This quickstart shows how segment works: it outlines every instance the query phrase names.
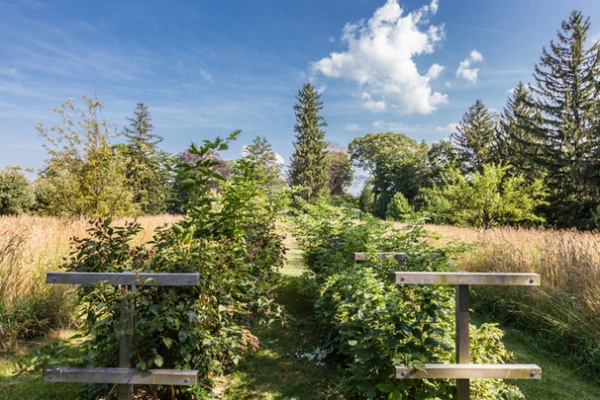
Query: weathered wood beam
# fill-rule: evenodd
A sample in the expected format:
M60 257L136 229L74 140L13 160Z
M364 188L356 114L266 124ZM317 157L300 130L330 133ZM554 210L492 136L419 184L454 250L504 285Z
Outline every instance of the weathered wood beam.
M112 273L78 272L48 272L46 278L46 283L53 284L72 284L89 285L99 283L118 285L160 286L198 286L200 279L199 273L136 273L132 272Z
M481 364L425 364L423 371L403 365L399 365L395 366L395 377L398 379L541 379L542 375L542 371L539 366L532 364L501 364L497 365Z
M185 385L189 386L197 384L198 380L198 371L192 370L181 370L159 369L140 371L136 369L120 368L86 368L64 367L50 367L43 370L43 381L48 382L67 382L90 383L130 384L151 385Z
M488 273L474 272L401 272L395 272L395 280L396 284L413 284L424 285L428 284L435 285L491 285L514 286L539 286L541 280L539 274L531 273L502 273L492 272Z

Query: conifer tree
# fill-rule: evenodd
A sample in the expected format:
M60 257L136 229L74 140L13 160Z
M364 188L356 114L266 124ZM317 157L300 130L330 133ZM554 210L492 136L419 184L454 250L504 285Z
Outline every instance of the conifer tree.
M323 194L327 188L328 178L327 162L325 153L326 147L324 127L326 123L320 113L323 107L323 103L320 99L320 95L311 84L307 82L296 96L297 101L294 106L296 121L294 128L295 135L294 148L289 173L289 178L291 185L301 187L300 196L305 199L313 199Z
M532 132L541 125L541 116L538 110L531 106L533 99L530 88L522 83L519 83L508 100L501 116L496 138L496 153L499 161L509 166L509 173L513 175L523 175L529 182L544 176L544 169L536 161L540 155L540 143L534 136Z
M536 83L534 90L535 99L532 105L541 113L542 122L538 128L533 131L534 142L538 143L540 151L537 161L547 169L551 195L550 200L552 204L548 217L551 222L561 226L569 226L588 227L593 211L598 205L600 183L597 178L600 140L599 133L599 110L600 42L596 42L586 47L587 34L590 27L589 19L584 19L581 12L573 11L567 21L563 22L556 41L551 41L549 49L544 48L540 62L536 65L534 76Z
M268 191L275 191L283 189L285 186L285 182L282 178L281 174L282 164L278 163L277 154L272 150L272 146L265 137L257 136L249 146L245 146L243 152L243 159L253 163L261 178L264 179L264 184Z
M158 150L156 145L164 139L152 132L153 128L148 110L144 103L138 103L134 113L135 118L128 118L131 126L124 129L124 135L128 141L125 148L127 159L127 181L134 194L134 202L139 205L142 213L155 215L165 212L167 205L166 201L169 196L169 174L164 165L166 161L166 154Z
M457 132L453 133L450 137L453 147L457 154L460 167L463 172L468 174L476 172L482 172L484 164L494 161L494 138L496 134L497 124L497 117L494 113L490 112L481 100L477 99L475 102L464 115L457 128Z

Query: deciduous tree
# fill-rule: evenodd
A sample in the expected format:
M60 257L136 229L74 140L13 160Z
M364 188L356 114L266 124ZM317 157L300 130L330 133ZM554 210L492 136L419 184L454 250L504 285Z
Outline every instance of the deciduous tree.
M547 190L541 179L535 180L531 183L527 183L523 176L508 176L506 166L485 164L482 172L476 172L466 177L457 169L452 169L441 186L436 185L432 188L423 188L422 192L428 203L427 209L432 215L435 222L448 222L460 225L469 225L486 229L496 225L543 222L543 218L536 213L537 208L545 203Z
M0 171L0 215L18 215L26 213L30 210L33 205L34 198L32 186L28 179L20 168L15 166L8 166Z
M47 149L49 157L45 162L45 166L39 173L39 182L43 187L41 203L45 206L41 211L52 215L87 216L130 215L137 212L132 200L132 193L128 187L125 172L125 160L120 153L115 151L112 141L118 134L115 128L102 117L102 110L105 106L95 97L83 96L83 109L76 107L72 99L68 99L64 104L54 110L62 119L62 124L45 126L40 123L36 124L37 131L49 142L43 146Z
M372 177L373 189L375 196L374 214L380 217L385 217L387 205L394 195L400 191L411 203L419 192L419 188L423 186L427 176L427 155L429 147L424 143L419 143L403 134L389 132L387 133L368 134L363 137L355 138L350 144L351 160L355 166L368 170Z

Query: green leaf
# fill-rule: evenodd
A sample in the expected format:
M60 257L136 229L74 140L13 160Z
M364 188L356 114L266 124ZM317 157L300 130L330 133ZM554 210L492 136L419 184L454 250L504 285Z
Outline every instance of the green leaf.
M158 368L162 367L164 360L162 356L157 354L154 359L154 363Z

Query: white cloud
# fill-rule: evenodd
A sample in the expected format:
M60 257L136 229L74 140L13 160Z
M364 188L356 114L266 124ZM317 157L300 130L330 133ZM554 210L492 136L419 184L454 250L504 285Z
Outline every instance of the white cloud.
M459 66L456 72L456 76L464 78L473 83L477 83L479 68L472 68L472 64L475 63L482 62L484 59L482 54L476 50L472 50L468 58L460 62Z
M433 53L436 44L442 41L444 34L443 27L428 24L427 17L436 13L439 1L433 0L430 4L406 15L396 0L388 0L384 6L378 9L368 21L347 24L344 28L342 40L348 47L347 51L341 53L335 52L311 65L314 70L328 77L349 79L359 84L361 94L365 107L374 111L392 111L402 114L421 113L426 114L435 110L437 105L447 102L447 96L438 92L432 92L431 81L439 76L443 67L434 63L425 76L419 73L414 58L420 55Z
M439 126L435 128L435 132L440 133L451 133L455 132L458 125L458 123L449 123L445 126Z

